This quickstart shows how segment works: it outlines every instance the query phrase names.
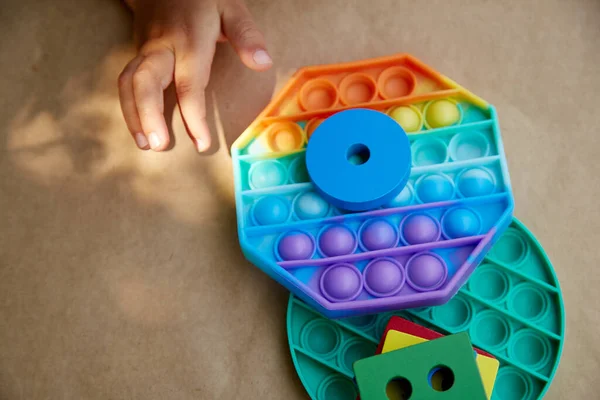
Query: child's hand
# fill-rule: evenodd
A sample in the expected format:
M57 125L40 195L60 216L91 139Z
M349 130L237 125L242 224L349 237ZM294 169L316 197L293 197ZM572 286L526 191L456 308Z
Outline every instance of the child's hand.
M229 41L245 65L252 69L260 71L268 69L272 65L272 61L266 50L264 37L255 25L249 11L242 0L127 0L134 13L135 34L140 46L138 56L128 63L119 77L120 102L126 123L139 149L160 151L166 149L169 143L169 135L164 116L163 91L174 81L180 110L188 133L198 151L205 151L210 145L210 132L206 121L205 94L217 41Z

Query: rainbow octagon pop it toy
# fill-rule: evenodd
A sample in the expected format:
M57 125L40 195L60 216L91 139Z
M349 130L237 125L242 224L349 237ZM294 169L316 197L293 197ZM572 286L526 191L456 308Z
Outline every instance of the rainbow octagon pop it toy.
M444 304L457 292L510 223L513 209L513 198L495 108L410 55L399 55L357 62L301 68L232 146L239 240L246 258L322 314L332 318Z
M451 334L467 331L474 346L491 354L501 363L490 400L541 400L551 384L559 363L565 336L565 312L561 291L553 268L543 249L532 234L515 219L468 281L448 303L438 306L331 320L323 316L294 296L290 296L287 315L287 334L293 361L300 379L312 400L356 400L358 393L354 381L353 365L355 361L374 355L391 316L396 315L443 334Z

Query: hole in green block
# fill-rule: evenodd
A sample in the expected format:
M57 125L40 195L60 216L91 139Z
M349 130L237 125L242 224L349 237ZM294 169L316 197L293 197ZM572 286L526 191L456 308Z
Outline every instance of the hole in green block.
M389 400L409 400L412 394L412 386L406 378L398 377L389 381L386 387L386 393Z
M445 366L436 366L429 371L428 378L428 382L431 387L435 390L440 392L444 392L449 390L453 385L455 380L454 375L451 369Z

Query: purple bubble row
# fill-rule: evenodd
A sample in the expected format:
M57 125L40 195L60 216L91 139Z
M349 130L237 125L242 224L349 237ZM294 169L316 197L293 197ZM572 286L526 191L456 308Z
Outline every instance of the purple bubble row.
M275 251L277 258L284 261L302 260L311 259L317 251L319 256L325 258L354 254L359 246L362 251L374 251L392 248L396 247L400 241L405 245L415 245L439 241L443 234L444 238L451 239L479 235L482 223L479 215L475 210L464 207L456 207L445 212L440 222L429 214L420 212L409 214L402 219L398 228L386 219L382 218L370 219L362 223L358 231L358 236L349 226L340 224L326 226L321 229L316 240L311 234L301 231L293 231L282 234L276 242Z
M368 263L362 273L357 267L349 263L338 263L327 268L322 274L320 280L320 289L323 296L331 302L343 302L355 300L364 289L371 295L375 297L388 297L396 295L407 285L414 290L420 292L432 291L441 287L446 280L448 273L446 264L440 256L431 252L423 252L413 255L406 263L406 267L394 258L386 257L377 258Z

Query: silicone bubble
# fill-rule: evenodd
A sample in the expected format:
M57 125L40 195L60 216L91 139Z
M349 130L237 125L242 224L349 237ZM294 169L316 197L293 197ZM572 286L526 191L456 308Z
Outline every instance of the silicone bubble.
M456 185L460 194L465 197L472 197L489 195L494 193L496 185L493 174L489 170L482 168L470 168L464 170L459 173L456 179Z
M329 80L317 78L307 81L302 87L300 91L300 95L299 99L300 105L305 111L323 110L331 108L337 104L339 96L337 89Z
M491 250L492 257L502 263L518 266L526 259L529 253L529 247L527 242L519 232L509 229L498 241Z
M326 269L321 276L320 283L320 288L324 297L333 302L351 301L361 293L363 283L361 273L354 265L346 263L340 263L332 266Z
M314 118L310 120L309 120L305 127L305 131L307 137L309 140L315 130L324 120L323 118Z
M267 160L253 163L249 172L249 184L252 189L258 189L283 185L287 180L287 175L285 166L278 161L272 160Z
M360 243L362 248L367 251L372 251L395 247L398 242L398 234L395 227L384 219L376 219L374 220L367 220L360 226L359 233Z
M378 315L377 320L375 334L376 338L381 338L390 319L394 314L392 313L384 313Z
M367 292L376 297L383 297L392 296L396 294L403 288L406 277L403 266L395 259L386 257L375 259L368 264L363 273L364 274L365 288Z
M410 95L414 90L416 86L416 76L408 69L403 67L396 66L385 69L379 76L376 84L378 85L380 95L385 99L391 99L398 98Z
M510 289L510 280L505 272L488 264L481 264L475 271L468 282L468 289L474 294L485 300L497 303L504 300Z
M305 141L304 133L302 129L298 124L291 122L276 122L268 127L266 133L269 146L273 152L287 152L299 149L304 145Z
M429 318L431 317L432 309L431 307L418 307L420 308L415 308L410 310L416 315L423 318Z
M428 137L417 140L411 145L412 161L414 166L424 166L444 163L448 160L448 156L446 144L440 139L432 137Z
M289 169L290 183L300 183L309 182L309 176L306 167L305 158L302 156L297 156L290 164Z
M413 196L414 198L412 186L408 183L396 197L386 206L391 208L398 207L403 207L409 205L413 202Z
M437 322L443 328L455 331L460 331L465 329L470 324L472 317L472 312L470 304L462 296L457 295L444 305L432 308L432 316Z
M412 105L405 105L390 108L387 112L388 115L400 124L401 127L408 133L412 133L417 132L421 130L423 126L423 117L419 109Z
M466 132L461 132L453 136L449 143L449 154L451 159L455 161L461 161L488 156L490 153L490 144L487 138L482 133L474 131L464 131Z
M411 214L403 218L400 224L400 231L403 242L409 245L411 245L434 242L440 239L441 231L440 226L437 220L431 216L426 214L416 213L418 214Z
M481 218L475 210L464 207L460 207L456 208L453 208L445 212L441 220L442 228L444 236L450 239L473 236L477 235L481 232L482 222Z
M547 338L539 335L537 332L531 329L522 329L512 336L508 349L509 355L520 363L535 370L545 367L550 360L551 354L551 349L550 344Z
M270 195L258 199L253 206L252 214L254 221L257 225L266 225L281 224L288 220L290 212L289 204L287 200L278 196Z
M516 285L512 292L511 290L508 306L511 311L525 319L533 322L537 322L547 316L550 300L545 291L539 287L535 285L527 283Z
M320 232L318 241L320 252L327 257L334 257L354 253L357 247L357 240L353 231L343 225L325 226Z
M343 78L339 85L340 101L346 105L352 105L371 102L377 97L377 91L376 82L369 75L362 73L353 73Z
M306 324L303 328L300 334L300 338L302 347L314 354L315 354L323 358L327 358L331 357L336 353L340 346L342 339L340 328L336 325L324 319L314 319Z
M315 192L310 191L300 193L296 196L293 202L293 208L296 216L301 220L316 219L325 217L329 211L329 204Z
M459 105L454 100L448 99L442 99L440 100L435 100L427 103L424 109L425 122L426 128L439 128L454 125L460 122L462 115Z
M347 378L337 375L331 375L320 384L317 391L317 400L344 400L355 399L358 393L352 381Z
M446 264L442 258L436 254L429 252L424 252L422 253L418 253L411 257L406 264L407 278L408 284L414 289L420 291L429 291L437 289L443 285L446 279L448 273Z
M426 203L436 202L449 200L454 197L455 189L452 181L444 174L438 173L436 174L432 174L421 176L416 183L416 193L421 202Z
M494 387L494 398L498 398L501 400L528 400L531 393L532 383L530 377L513 367L506 366L501 368L500 368Z
M476 315L474 320L470 327L470 333L474 343L484 348L498 350L505 347L511 334L511 328L509 322L498 312L490 310L485 310Z
M276 247L279 258L285 261L310 259L313 255L315 251L315 242L313 237L306 233L298 231L293 231L291 232L286 232L279 237Z
M376 321L376 315L362 315L361 316L351 317L343 319L342 321L356 327L360 327L361 329L366 330L370 329Z
M338 364L349 373L353 373L353 366L354 362L367 357L373 356L376 351L376 346L374 343L361 339L355 338L346 342L339 353L338 360Z

